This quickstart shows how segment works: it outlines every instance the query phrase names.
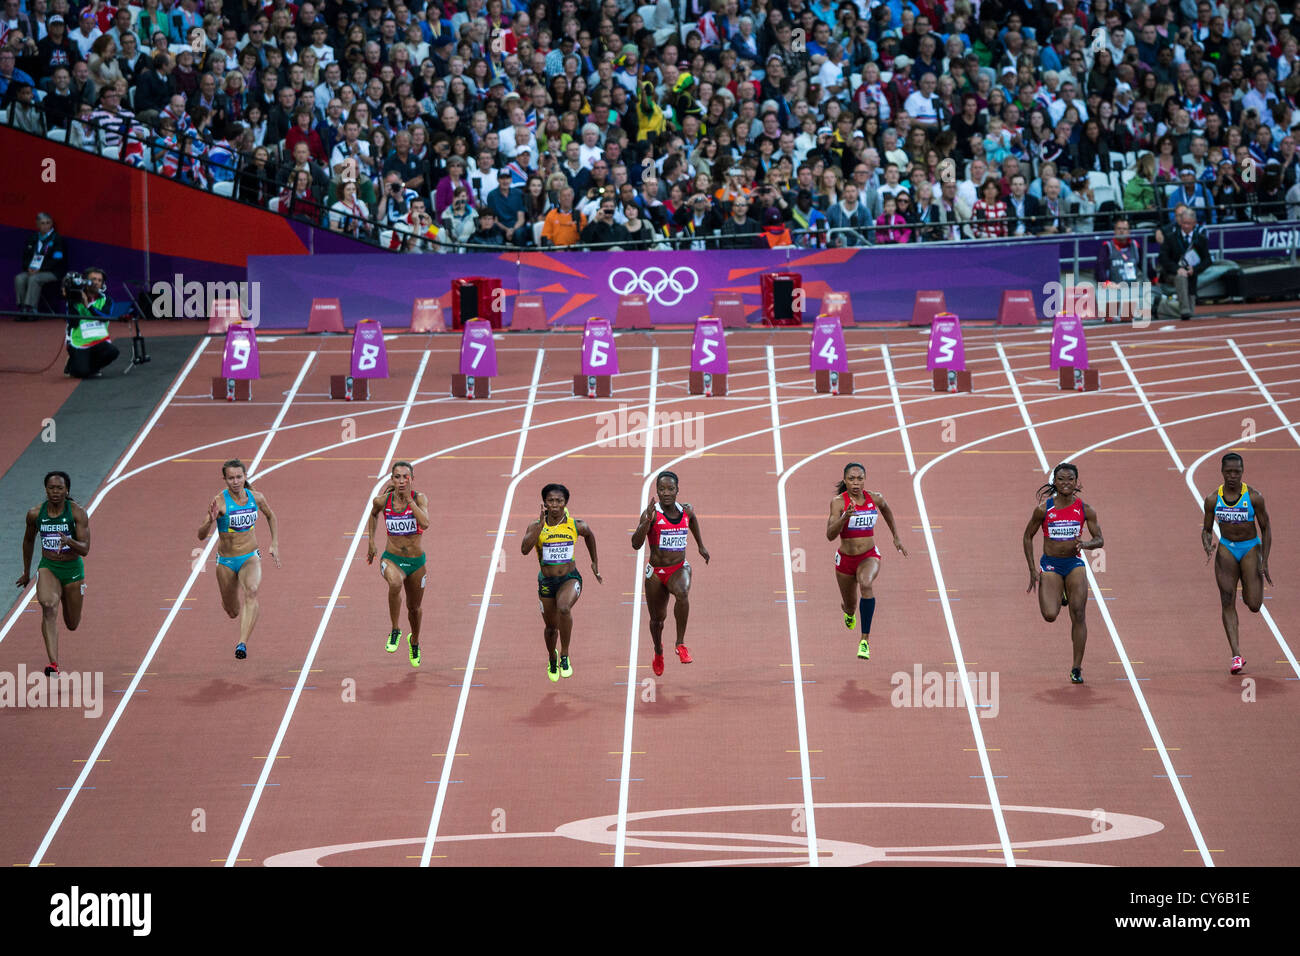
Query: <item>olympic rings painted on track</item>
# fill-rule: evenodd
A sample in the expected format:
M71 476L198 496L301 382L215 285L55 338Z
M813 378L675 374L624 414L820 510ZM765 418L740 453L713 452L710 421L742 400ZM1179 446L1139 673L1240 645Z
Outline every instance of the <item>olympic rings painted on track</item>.
M620 296L639 291L648 295L652 301L666 307L674 306L680 303L686 294L693 292L699 286L699 277L693 269L684 266L675 268L669 273L656 266L650 266L643 270L639 277L634 269L619 266L610 273L608 283L610 290ZM684 287L678 276L682 273L688 274L690 283L689 287ZM627 273L629 279L622 283L621 289L616 278L621 273ZM676 296L670 302L662 296L666 289ZM652 283L650 279L652 274L657 274L658 280Z

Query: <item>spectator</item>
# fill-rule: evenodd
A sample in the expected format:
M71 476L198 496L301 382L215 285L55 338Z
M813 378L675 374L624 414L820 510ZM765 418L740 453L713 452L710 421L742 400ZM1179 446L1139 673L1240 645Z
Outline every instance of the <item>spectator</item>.
M1174 210L1175 228L1169 230L1159 251L1157 267L1163 296L1156 309L1158 315L1190 319L1195 306L1197 279L1210 263L1210 257L1207 238L1203 229L1197 226L1197 213L1189 206L1181 205Z
M754 248L759 238L760 224L748 216L750 203L748 197L740 195L731 202L730 213L719 229L718 249L741 249Z
M65 67L70 71L72 66L78 61L82 59L79 50L69 37L64 17L56 13L49 17L46 25L48 32L38 43L37 52L38 68L43 75L48 76L58 67Z
M875 244L904 244L911 241L912 231L907 227L908 223L906 216L899 211L899 201L907 197L910 206L910 194L903 192L897 198L892 195L885 195L882 200L883 212L876 220Z
M29 84L20 82L11 84L7 123L12 127L30 133L43 136L46 130L44 113L36 105L34 88Z
M1156 159L1151 153L1144 153L1138 158L1135 176L1125 185L1123 193L1123 209L1132 215L1134 221L1141 222L1154 221L1157 215L1155 175Z
M546 213L541 236L543 246L567 247L577 243L586 224L585 217L573 208L574 193L572 187L564 186L557 193L557 205Z
M235 197L241 201L266 208L270 199L277 195L276 183L267 166L269 155L265 147L259 146L252 150L251 160L240 169L236 181Z
M467 251L463 245L471 241L478 228L478 214L469 201L468 190L464 184L460 184L453 190L451 202L439 217L438 243L440 252L453 251L463 253Z
M1131 238L1131 226L1129 220L1122 214L1115 219L1113 237L1103 242L1097 254L1095 277L1098 283L1114 282L1119 283L1130 283L1138 281L1144 274L1141 251L1136 241Z
M55 232L53 220L49 214L42 212L36 216L37 233L26 240L21 261L21 270L15 278L15 292L17 305L20 312L33 313L37 310L43 287L52 282L61 282L67 270L66 249L63 238Z
M859 202L857 185L850 181L843 186L843 199L830 207L827 213L827 219L830 230L830 244L835 247L858 246L870 244L868 237L874 222L871 212L863 203Z
M476 245L497 246L504 246L509 244L510 240L507 232L497 221L495 212L490 206L481 206L478 212L478 227L471 239L472 243Z
M323 166L328 161L324 146L317 131L312 128L312 114L310 108L300 107L294 111L294 125L287 133L284 139L285 148L292 151L299 142L306 144L310 155L313 160Z
M1026 178L1023 174L1017 173L1011 177L1009 197L1006 201L1009 221L1008 226L1008 234L1012 236L1036 235L1042 226L1039 218L1042 212L1041 201L1037 198L1029 195Z
M1065 217L1066 213L1066 200L1062 195L1063 184L1059 178L1053 176L1043 182L1043 223L1040 233L1045 234L1057 234L1069 231L1068 223Z
M621 229L615 222L615 214L616 200L610 192L601 197L594 211L593 217L581 231L581 242L585 245L600 245L607 249L610 245L619 241L622 236Z
M285 215L303 219L314 225L320 225L322 209L313 190L312 175L308 169L299 168L294 171L291 185L281 196L280 212Z
M1179 171L1180 185L1169 193L1166 203L1168 214L1168 221L1171 225L1175 223L1177 206L1184 205L1196 210L1198 218L1213 223L1217 221L1213 196L1203 183L1198 182L1195 169L1189 165L1183 165Z
M1007 204L1000 199L1000 189L996 180L988 178L980 188L980 197L973 206L972 215L974 222L973 230L975 238L1002 238L1008 235Z
M171 77L172 65L170 57L165 53L155 53L152 60L152 68L141 77L137 85L135 100L135 110L141 122L152 125L160 111L166 107L175 91L175 87Z
M357 237L370 234L369 211L366 206L358 197L356 180L343 182L340 198L331 207L329 220L331 230Z

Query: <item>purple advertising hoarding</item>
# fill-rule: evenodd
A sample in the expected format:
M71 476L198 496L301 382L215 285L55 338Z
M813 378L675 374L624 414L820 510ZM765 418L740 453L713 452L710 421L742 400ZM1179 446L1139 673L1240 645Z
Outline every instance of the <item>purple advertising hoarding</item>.
M800 272L810 315L828 292L848 293L857 324L909 321L917 288L944 289L948 308L970 319L995 319L1004 288L1031 289L1041 310L1046 285L1060 281L1059 245L990 243L954 247L914 246L819 250L673 251L554 253L522 250L508 253L348 256L249 256L248 279L261 284L262 328L300 328L306 325L313 297L339 297L345 318L370 315L391 329L408 326L414 299L438 297L448 310L451 280L476 274L500 279L508 302L519 292L541 294L551 324L581 327L591 317L614 318L621 296L637 292L647 294L655 324L687 325L712 312L715 293L739 294L752 321L761 314L760 275L773 270Z

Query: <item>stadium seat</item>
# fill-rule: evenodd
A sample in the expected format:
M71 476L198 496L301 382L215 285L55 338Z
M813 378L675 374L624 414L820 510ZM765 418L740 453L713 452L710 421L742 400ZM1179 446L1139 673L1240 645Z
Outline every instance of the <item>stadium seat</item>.
M268 208L271 212L278 213L280 212L281 201L279 197L273 197L268 200Z
M1110 186L1110 178L1107 172L1089 171L1087 175L1090 185L1095 189Z
M234 182L233 181L217 182L213 184L212 193L229 198L233 196Z
M115 161L120 160L121 147L104 147L101 154L106 158Z
M48 139L58 142L65 143L67 140L67 130L60 128L49 130L46 135Z
M540 221L534 223L532 227L534 245L541 246L542 234L544 223Z

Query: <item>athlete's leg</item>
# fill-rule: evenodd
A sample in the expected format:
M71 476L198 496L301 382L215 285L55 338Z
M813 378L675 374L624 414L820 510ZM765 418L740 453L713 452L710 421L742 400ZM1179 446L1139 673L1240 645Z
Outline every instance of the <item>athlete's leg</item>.
M1227 548L1220 542L1215 562L1215 574L1221 601L1221 617L1226 636L1233 656L1240 656L1236 599L1236 591L1238 582L1242 577L1240 564Z
M420 631L422 620L422 602L427 581L427 566L422 566L405 577L403 587L405 592L408 618L411 628L410 635L410 645L414 648L419 648Z
M675 597L674 612L677 645L683 645L689 614L689 592L691 581L691 572L689 567L683 566L670 577L667 587L669 592Z
M1057 618L1062 607L1062 595L1064 591L1065 582L1061 575L1054 572L1047 571L1040 573L1038 585L1038 595L1041 615L1046 622L1054 622Z
M241 611L240 590L238 578L234 571L228 567L218 563L216 567L216 576L223 609L230 619L239 618Z
M1256 545L1244 555L1239 563L1242 597L1243 603L1253 613L1258 613L1262 605L1264 588L1264 582L1260 567L1260 559L1261 555L1260 546Z
M856 576L856 583L860 594L859 607L861 632L864 638L870 635L871 621L875 609L874 582L878 575L881 563L880 558L871 557L863 560L858 566Z
M62 604L64 623L70 632L76 630L81 620L84 596L85 578L62 587Z
M388 587L388 602L390 614L391 630L395 631L400 630L400 616L402 592L404 583L404 576L401 569L389 559L381 559L381 573ZM421 569L422 574L425 569Z
M560 635L559 618L555 598L540 598L539 601L544 622L544 640L548 654L548 661L555 663L557 659L557 644Z
M238 580L243 599L240 620L240 643L247 643L258 619L260 611L259 591L262 574L260 558L255 555L245 560L239 571Z
M1069 608L1071 624L1071 638L1073 646L1073 667L1077 668L1081 667L1087 639L1086 608L1088 589L1086 568L1076 567L1069 574L1064 584L1069 598Z
M841 573L837 568L835 574L836 582L840 592L842 610L845 615L856 616L858 609L857 579L854 575Z
M579 583L575 578L565 582L561 587L554 602L558 624L560 646L559 651L562 656L568 656L570 645L572 629L572 609L580 597L581 589Z
M39 568L38 573L36 595L41 608L41 630L49 661L55 664L58 660L58 609L62 594L62 584L54 572L47 568Z
M667 607L670 593L660 582L657 576L652 573L645 581L645 597L649 619L649 627L653 645L656 655L662 655L662 633L667 614Z

